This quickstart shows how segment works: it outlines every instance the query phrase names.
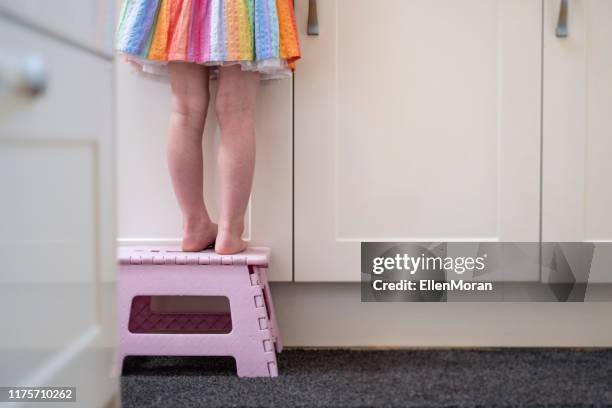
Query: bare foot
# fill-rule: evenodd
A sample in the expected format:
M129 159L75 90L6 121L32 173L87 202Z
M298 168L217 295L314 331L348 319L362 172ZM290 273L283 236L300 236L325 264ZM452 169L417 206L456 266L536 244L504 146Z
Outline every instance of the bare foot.
M210 247L214 244L218 229L216 224L213 223L209 220L200 220L198 221L185 221L184 224L183 233L182 250L186 252L198 252Z
M243 251L247 248L248 244L241 238L243 230L243 226L237 226L235 227L221 227L219 229L215 244L215 252L226 255L239 253Z

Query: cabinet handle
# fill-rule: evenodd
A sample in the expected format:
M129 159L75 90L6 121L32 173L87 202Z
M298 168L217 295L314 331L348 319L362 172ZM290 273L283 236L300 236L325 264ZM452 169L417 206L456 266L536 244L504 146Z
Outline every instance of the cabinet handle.
M559 38L565 38L569 36L568 23L568 16L569 0L561 0L561 2L559 14L558 21L556 29L556 36Z
M4 53L0 53L0 91L9 91L28 96L38 96L45 92L47 85L47 76L44 61L39 57L35 56L31 56L23 58L14 57Z
M317 11L317 0L309 0L308 18L307 29L307 34L310 36L318 36L319 34L318 14Z

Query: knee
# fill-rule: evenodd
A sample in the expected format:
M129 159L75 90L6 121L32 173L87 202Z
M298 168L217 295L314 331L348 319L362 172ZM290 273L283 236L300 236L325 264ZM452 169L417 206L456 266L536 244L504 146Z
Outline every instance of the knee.
M206 97L195 99L186 98L175 96L172 100L172 113L174 120L178 121L181 125L189 127L199 127L205 120L208 107L208 98Z
M217 94L215 104L215 110L219 124L223 127L232 126L252 126L254 115L254 102L241 95L226 92Z

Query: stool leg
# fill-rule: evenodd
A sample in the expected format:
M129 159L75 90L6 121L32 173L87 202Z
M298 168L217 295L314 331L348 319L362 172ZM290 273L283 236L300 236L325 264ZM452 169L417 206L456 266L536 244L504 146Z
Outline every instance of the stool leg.
M273 377L277 376L276 356L273 350L271 331L269 325L262 289L262 284L259 280L259 273L251 274L248 267L244 267L241 274L247 278L247 285L236 286L234 291L229 295L232 312L232 322L234 326L233 334L237 335L239 347L235 347L233 355L236 360L237 373L239 377Z
M278 327L275 310L272 297L271 292L267 278L267 268L258 268L259 274L266 292L268 299L266 306L269 310L268 311L270 318L270 324L272 332L275 342L275 348L278 353L282 352L283 347Z
M245 353L235 356L236 361L237 373L239 377L276 377L278 373L277 365L275 356L271 357L266 357L266 355L262 353L255 353L251 352L250 354Z

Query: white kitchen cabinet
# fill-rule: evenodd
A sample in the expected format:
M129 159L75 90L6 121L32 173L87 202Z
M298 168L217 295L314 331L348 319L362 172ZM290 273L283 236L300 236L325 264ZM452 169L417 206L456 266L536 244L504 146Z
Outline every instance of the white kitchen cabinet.
M104 322L113 313L104 307L110 303L101 283L115 276L115 252L114 176L115 172L112 100L112 61L63 41L41 34L37 28L8 19L0 14L0 184L2 188L0 207L0 309L4 312L0 321L0 384L16 386L77 386L78 406L104 406L116 391L117 381L109 376L114 351L104 344Z
M360 279L360 241L539 241L542 41L542 2L530 0L324 0L318 2L319 37L305 34L309 1L296 1L296 15L303 55L295 76L295 233L295 281L356 281ZM538 269L528 272L528 279L538 279Z
M120 60L116 67L118 154L118 197L119 245L143 244L148 245L180 245L182 230L181 214L174 195L166 164L167 133L170 111L170 99L169 84L165 81L154 81L138 74ZM290 281L292 276L292 80L263 81L258 94L257 130L257 156L253 191L247 212L245 236L250 245L269 246L272 250L269 276L272 281ZM213 220L218 215L216 156L220 134L214 112L214 104L211 103L204 135L205 187L205 198ZM214 92L217 82L213 80L211 101L214 101Z
M591 268L590 282L612 282L612 184L610 180L612 173L612 84L612 2L608 0L569 0L568 5L568 37L562 38L555 37L555 30L558 20L560 0L545 0L544 38L543 168L542 241L553 241L593 242L595 246Z

